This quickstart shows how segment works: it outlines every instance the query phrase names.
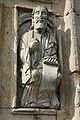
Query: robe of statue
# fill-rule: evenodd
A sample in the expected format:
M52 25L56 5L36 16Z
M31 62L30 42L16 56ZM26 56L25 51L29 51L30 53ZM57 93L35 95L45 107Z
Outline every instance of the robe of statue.
M39 35L32 30L28 32L30 33L25 33L22 38L21 47L21 54L24 55L23 62L24 63L22 69L22 80L25 80L25 85L26 83L25 89L24 89L21 101L21 106L24 107L48 107L53 106L57 104L59 104L56 94L56 89L59 84L60 80L58 79L58 75L57 75L59 67L58 65L57 48L57 43L55 38L53 34L50 30L47 29L44 36L43 35ZM40 74L40 78L37 80L32 79L32 71L34 70L36 69L38 70ZM36 48L37 50L32 51L30 50L30 46L31 42L33 42L36 41L38 47ZM54 94L53 92L54 90Z

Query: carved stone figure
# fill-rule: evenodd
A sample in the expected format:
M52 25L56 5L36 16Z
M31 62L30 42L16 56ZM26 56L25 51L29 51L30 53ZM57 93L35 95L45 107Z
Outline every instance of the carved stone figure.
M59 101L56 93L58 85L59 85L62 76L59 70L59 62L57 48L57 42L54 36L53 32L48 26L48 17L49 19L48 13L48 9L44 6L38 6L33 10L32 23L32 27L30 31L25 33L22 38L23 41L20 44L20 57L22 64L21 68L22 76L22 81L23 79L26 81L24 90L22 95L21 102L21 106L24 107L34 107L47 108L51 108L58 109L59 105Z

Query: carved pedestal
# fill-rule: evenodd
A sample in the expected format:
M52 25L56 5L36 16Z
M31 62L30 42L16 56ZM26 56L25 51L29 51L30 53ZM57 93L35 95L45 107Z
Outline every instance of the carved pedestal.
M17 115L15 114L20 115L31 115L32 116L32 120L57 120L57 116L56 118L57 114L57 111L53 109L44 109L30 108L22 108L18 109L14 109L12 110L12 114Z

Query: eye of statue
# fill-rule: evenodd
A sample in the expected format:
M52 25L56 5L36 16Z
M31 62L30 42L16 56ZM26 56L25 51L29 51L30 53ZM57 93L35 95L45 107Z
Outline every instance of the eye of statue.
M42 11L43 16L44 15L46 15L48 14L44 11Z
M37 14L39 14L39 11L34 12Z

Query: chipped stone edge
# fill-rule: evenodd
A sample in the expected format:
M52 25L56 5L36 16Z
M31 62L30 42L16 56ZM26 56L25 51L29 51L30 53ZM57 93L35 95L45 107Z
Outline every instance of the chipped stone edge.
M46 109L32 108L13 108L11 112L13 115L17 115L15 114L22 115L26 115L24 114L31 115L55 115L56 117L57 113L57 110L51 109Z

